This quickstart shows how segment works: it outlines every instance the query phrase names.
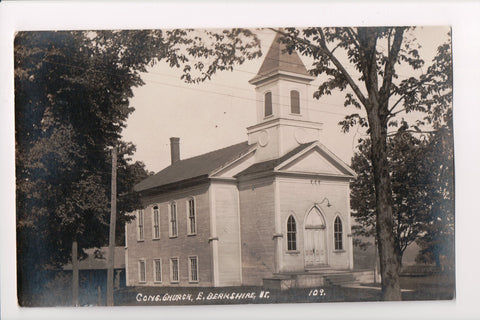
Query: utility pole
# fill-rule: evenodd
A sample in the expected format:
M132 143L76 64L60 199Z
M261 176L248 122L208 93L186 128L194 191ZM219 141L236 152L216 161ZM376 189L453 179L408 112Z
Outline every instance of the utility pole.
M76 237L75 237L72 242L72 302L73 306L78 307L79 305L79 273L78 258L77 254L78 252L78 245Z
M116 192L117 160L117 151L116 147L113 147L112 152L112 167L111 190L111 215L110 220L108 260L107 285L107 306L113 306L114 304L113 290L114 264L115 242L116 215Z

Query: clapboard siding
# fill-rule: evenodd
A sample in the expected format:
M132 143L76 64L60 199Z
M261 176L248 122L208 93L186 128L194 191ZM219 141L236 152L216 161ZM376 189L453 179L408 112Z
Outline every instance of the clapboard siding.
M304 223L306 216L311 208L316 204L320 209L324 216L326 225L327 251L327 264L332 267L343 268L349 268L350 261L347 247L350 241L348 237L349 230L347 226L349 210L347 201L345 199L349 186L348 180L334 179L330 179L326 178L321 180L284 178L279 178L280 198L280 205L282 225L282 231L284 234L284 240L282 245L284 254L283 260L284 264L281 271L302 271L304 267ZM291 254L287 252L286 235L288 216L293 214L297 223L297 249L300 254ZM340 216L343 224L343 241L345 250L339 251L334 251L334 240L333 227L335 216ZM326 197L330 206L327 205Z
M211 190L215 190L215 210L217 227L218 243L218 259L219 281L219 286L241 285L240 237L238 203L238 190L236 184L230 184L214 183Z
M242 281L244 285L257 285L262 284L263 278L271 276L274 270L274 243L272 239L274 232L274 192L273 179L268 179L258 180L253 183L241 183L239 187L240 203L240 210L242 237Z
M180 192L163 193L153 197L144 198L143 202L145 206L144 223L144 241L137 241L136 220L127 225L128 262L128 285L143 285L149 286L153 285L176 286L208 286L212 285L211 249L208 240L210 236L210 226L208 194L208 184L193 188L185 189ZM187 200L194 196L196 207L196 217L197 231L196 235L187 235ZM169 215L168 206L171 201L176 201L177 209L178 238L169 238ZM188 256L198 256L199 283L189 283L188 274ZM152 239L152 211L154 205L158 205L160 210L160 239ZM179 257L179 283L172 284L170 280L170 261L171 257ZM162 284L154 283L153 278L154 273L153 266L153 259L162 259ZM146 263L146 283L140 284L138 273L138 260L144 258Z

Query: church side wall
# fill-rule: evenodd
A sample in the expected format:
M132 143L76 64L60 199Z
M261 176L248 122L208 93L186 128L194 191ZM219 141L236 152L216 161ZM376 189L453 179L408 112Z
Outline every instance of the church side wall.
M263 282L263 278L271 277L274 270L274 260L275 252L273 236L274 234L274 187L272 178L249 182L241 182L239 186L240 202L241 237L242 243L242 285L261 285Z
M229 183L213 182L209 192L215 192L215 212L216 228L218 239L218 265L219 281L218 286L234 286L241 285L241 254L240 231L239 200L238 189L236 183Z
M208 184L189 188L178 191L168 192L142 198L144 206L144 241L137 241L137 220L127 224L127 249L128 281L127 285L132 286L212 286L212 259L210 246L208 240L210 236L210 224L208 190ZM188 217L187 204L192 197L195 199L196 219L196 235L187 235L187 221ZM175 200L177 207L177 214L178 236L174 238L169 237L169 204ZM190 282L188 274L189 270L189 260L191 256L198 256L198 282ZM160 212L160 239L153 239L153 205L158 205ZM170 258L179 258L179 283L172 283L170 269ZM161 259L162 271L162 283L154 282L154 259ZM146 268L146 283L139 283L139 263L140 259L144 259Z
M345 180L327 178L323 179L303 178L291 178L283 177L278 179L280 198L280 207L283 239L282 243L283 261L279 271L283 272L302 271L305 269L305 252L304 248L305 238L305 219L310 209L316 204L324 216L326 225L325 232L327 256L327 265L333 268L345 269L350 268L350 244L351 240L348 236L351 232L349 228L349 213L348 202L345 198L349 187L349 182ZM297 250L290 252L287 249L287 220L290 215L294 216L297 226ZM334 250L334 221L337 215L340 217L343 225L343 250ZM331 206L327 206L327 201L322 202L326 196Z

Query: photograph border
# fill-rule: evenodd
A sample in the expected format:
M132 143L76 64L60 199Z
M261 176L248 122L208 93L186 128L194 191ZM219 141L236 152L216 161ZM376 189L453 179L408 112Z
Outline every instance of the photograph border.
M135 317L150 317L161 312L164 318L188 318L191 314L193 306L157 307L142 307L140 316L138 307L114 308L101 307L85 308L19 308L16 303L15 259L15 198L13 100L13 38L16 31L24 30L109 29L146 29L180 27L231 27L307 26L320 24L325 26L350 25L362 26L383 25L451 25L453 31L454 97L456 184L456 272L457 295L454 301L355 303L244 305L222 306L195 306L194 311L199 313L200 317L221 318L227 314L235 319L261 315L267 318L288 318L296 315L300 312L306 316L319 315L330 318L357 318L382 319L387 313L394 318L416 317L420 316L440 319L465 318L480 314L476 306L478 278L472 277L479 262L473 242L476 232L475 227L480 221L474 201L478 187L474 184L480 177L476 162L480 155L479 141L480 133L473 119L480 119L480 111L475 105L475 95L480 85L478 59L480 45L473 40L480 39L479 5L474 3L424 2L420 4L392 2L387 4L373 3L324 2L295 4L284 2L275 3L271 2L237 2L230 4L218 2L194 2L166 3L144 2L134 4L111 1L77 4L60 1L47 3L35 2L6 2L0 3L0 26L2 49L0 70L10 70L1 74L0 99L2 103L2 150L7 150L2 157L2 209L4 218L1 229L1 264L0 268L1 290L1 314L6 319L27 319L34 315L38 318L63 319L66 315L72 319L92 317L114 316L120 319ZM291 12L302 12L301 18Z

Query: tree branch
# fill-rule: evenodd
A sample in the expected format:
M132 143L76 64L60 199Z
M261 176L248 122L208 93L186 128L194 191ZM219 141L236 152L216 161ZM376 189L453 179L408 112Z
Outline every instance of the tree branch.
M346 28L346 29L353 41L353 43L359 52L360 54L360 46L358 41L358 37L356 33L354 32L352 28Z
M400 112L404 110L405 110L405 108L399 111L394 113L392 112L397 106L406 96L408 94L403 94L405 95L402 95L388 111L388 113L387 113L389 117L393 117L394 116Z
M402 130L401 132L404 133L434 133L438 131L439 130L423 130L419 131L415 130ZM387 138L388 137L394 136L399 133L401 131L394 131L396 132L391 132L387 134Z
M397 27L395 30L394 39L391 47L388 53L388 57L385 66L383 81L380 91L380 95L382 100L387 101L389 97L390 93L390 87L392 83L392 80L394 72L394 66L396 62L403 40L403 33L405 29L404 27Z
M406 110L406 108L404 108L402 109L390 114L389 116L390 118L395 116L400 113ZM398 104L398 101L397 102Z
M356 95L365 107L366 109L369 106L368 101L359 88L353 79L336 57L332 54L326 45L326 42L324 34L321 28L319 28L321 39L321 47L316 46L309 41L298 37L295 38L288 34L280 30L275 29L273 28L269 28L272 30L312 48L319 50L327 55L332 62L340 72L341 72Z
M368 108L369 106L368 101L350 75L336 57L329 51L327 46L326 43L325 36L322 29L320 28L319 30L321 38L321 46L323 50L322 51L327 54L327 55L337 68L344 76L354 92L365 107Z
M399 103L407 96L420 88L421 85L425 85L428 80L430 80L429 78L425 78L413 86L407 89L408 91L402 95L388 111L388 115L390 116L394 116L398 113L404 110L406 109L403 109L397 112L393 113L392 112Z

